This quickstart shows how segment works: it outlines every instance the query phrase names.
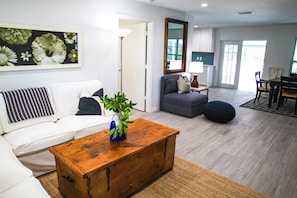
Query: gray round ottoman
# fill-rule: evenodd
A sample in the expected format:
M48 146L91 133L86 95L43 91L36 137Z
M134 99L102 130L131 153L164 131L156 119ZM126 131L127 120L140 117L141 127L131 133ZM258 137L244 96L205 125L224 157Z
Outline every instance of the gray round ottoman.
M230 104L226 102L220 101L213 101L209 102L203 106L203 113L206 118L212 121L222 123L226 123L234 119L236 112L233 106Z

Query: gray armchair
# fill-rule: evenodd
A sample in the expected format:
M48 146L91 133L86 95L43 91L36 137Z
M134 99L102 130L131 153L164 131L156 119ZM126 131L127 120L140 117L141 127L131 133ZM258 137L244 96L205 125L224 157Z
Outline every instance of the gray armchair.
M188 117L193 117L203 113L203 106L208 102L208 98L206 95L195 92L182 93L182 94L178 93L177 81L180 75L166 75L161 77L160 103L160 110L169 112Z

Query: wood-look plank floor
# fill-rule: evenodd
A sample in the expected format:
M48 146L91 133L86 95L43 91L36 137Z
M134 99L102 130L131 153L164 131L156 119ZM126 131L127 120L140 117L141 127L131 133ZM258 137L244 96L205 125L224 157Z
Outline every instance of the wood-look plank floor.
M188 118L161 111L157 112L149 113L134 111L134 118L141 117L178 129L181 133L177 136L176 149L176 156L192 162L261 192L262 192L274 198L297 198L297 119L292 117L283 116L240 107L239 105L253 98L255 94L251 92L245 92L236 90L217 88L210 88L209 93L209 101L216 100L220 100L228 102L234 106L236 110L236 116L234 120L227 124L221 124L212 122L208 120L202 115L192 118Z

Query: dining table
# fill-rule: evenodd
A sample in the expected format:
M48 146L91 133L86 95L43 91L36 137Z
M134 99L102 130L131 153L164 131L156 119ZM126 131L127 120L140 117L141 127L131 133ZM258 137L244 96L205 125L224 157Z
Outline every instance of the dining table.
M272 99L274 103L275 102L276 102L278 98L281 82L281 79L279 78L273 78L275 79L265 80L265 81L270 84L270 88L269 97L268 107L270 108L272 104Z
M277 101L280 94L279 91L280 93L281 82L281 78L273 78L275 79L265 80L264 80L265 82L270 84L270 88L269 97L268 107L270 108L272 104L272 101L275 102ZM294 76L293 78L295 78Z

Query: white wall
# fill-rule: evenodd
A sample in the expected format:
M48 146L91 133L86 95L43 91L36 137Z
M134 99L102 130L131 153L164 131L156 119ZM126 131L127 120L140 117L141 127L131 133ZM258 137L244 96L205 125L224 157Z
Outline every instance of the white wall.
M217 65L219 64L219 59L220 45L221 41L231 41L254 40L267 40L266 52L265 57L263 73L263 78L268 78L268 67L273 65L280 66L284 68L284 75L289 75L290 64L293 52L294 43L297 36L297 24L286 24L284 25L278 25L256 26L238 27L218 28L216 29L215 40L215 57L214 64ZM214 81L215 79L215 85L217 85L218 73L218 67L216 70Z
M128 16L134 19L141 19L147 21L153 22L153 44L152 65L149 69L151 84L151 109L157 110L159 105L159 94L160 78L163 74L163 62L164 22L166 17L169 17L187 21L192 25L192 17L187 16L183 13L152 6L131 0L90 0L86 1L76 0L52 0L48 1L40 0L10 0L1 2L0 22L12 23L38 26L57 27L75 29L80 31L82 35L82 68L76 69L43 70L33 71L0 72L0 90L7 90L19 88L24 88L32 86L49 86L53 83L60 82L95 79L99 79L103 82L105 89L105 93L112 94L118 90L117 67L118 39L112 30L118 27L118 22L119 16ZM189 45L187 61L191 61L191 45ZM191 43L191 32L189 28L189 43Z

